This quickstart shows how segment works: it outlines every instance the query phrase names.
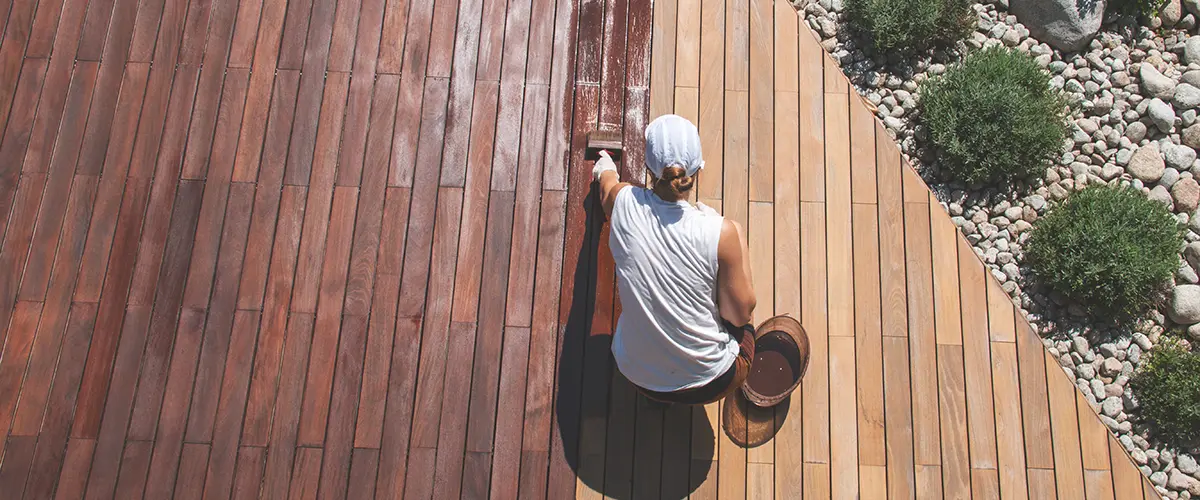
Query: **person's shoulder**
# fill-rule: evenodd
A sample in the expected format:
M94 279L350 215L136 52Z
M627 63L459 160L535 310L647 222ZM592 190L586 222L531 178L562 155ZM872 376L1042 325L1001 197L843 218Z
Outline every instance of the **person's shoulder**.
M739 265L741 256L740 235L741 229L739 223L725 217L721 222L719 234L715 243L715 255L713 256L714 264L718 266L728 266Z
M648 189L643 187L631 184L624 184L618 190L614 197L615 202L619 204L624 200L639 204L644 204L648 203L648 196L653 196L652 192Z
M711 207L702 202L697 201L692 206L696 211L708 217L713 217L720 218L724 217L721 214Z
M631 198L636 200L638 197L636 192L638 187L626 183L622 183L615 188L616 190L613 195L614 205L621 204L623 200Z
M611 218L618 217L619 215L628 211L630 206L642 204L638 197L636 187L626 183L623 183L614 188L616 192L611 194L611 211L608 216Z
M721 234L722 239L730 238L736 241L736 238L742 233L743 229L738 221L722 217Z

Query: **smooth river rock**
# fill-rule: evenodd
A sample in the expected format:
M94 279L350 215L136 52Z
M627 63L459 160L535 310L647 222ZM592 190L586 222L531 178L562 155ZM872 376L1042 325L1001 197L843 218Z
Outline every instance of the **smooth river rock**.
M1162 176L1165 169L1165 163L1158 146L1155 142L1136 150L1130 160L1126 169L1128 173L1135 178L1147 183L1157 182Z
M1189 325L1200 323L1200 285L1179 285L1173 290L1168 314L1172 321L1181 325Z

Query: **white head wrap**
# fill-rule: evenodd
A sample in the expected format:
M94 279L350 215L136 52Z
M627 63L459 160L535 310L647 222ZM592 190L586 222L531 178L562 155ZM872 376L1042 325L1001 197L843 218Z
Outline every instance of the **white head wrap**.
M680 116L671 114L658 117L647 126L645 133L646 144L645 161L648 168L657 178L661 178L666 167L677 166L684 169L688 176L694 175L704 167L699 136L697 127L687 119Z

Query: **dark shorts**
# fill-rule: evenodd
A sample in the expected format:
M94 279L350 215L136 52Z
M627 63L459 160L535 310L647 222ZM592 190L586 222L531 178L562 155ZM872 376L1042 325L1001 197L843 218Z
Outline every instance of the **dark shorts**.
M740 388L748 376L755 352L755 331L752 325L737 327L723 320L724 328L733 335L739 345L740 351L734 362L726 372L717 378L702 386L670 392L661 392L653 391L636 386L644 395L651 399L667 403L673 403L693 405L702 405L721 400Z

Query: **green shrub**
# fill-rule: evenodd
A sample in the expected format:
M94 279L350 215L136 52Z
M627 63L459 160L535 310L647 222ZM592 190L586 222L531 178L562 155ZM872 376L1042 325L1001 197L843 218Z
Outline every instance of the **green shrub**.
M968 0L847 0L846 7L851 26L868 35L878 51L905 53L922 50L939 43L951 43L965 37L974 27L976 17Z
M1176 220L1162 204L1151 200L1133 189L1098 186L1078 192L1035 223L1026 251L1026 261L1037 280L1079 304L1092 316L1120 323L1133 318L1162 301L1166 283L1179 266L1178 250L1182 244L1182 230Z
M1161 8L1166 2L1166 0L1110 0L1107 5L1105 14L1107 18L1113 15L1143 16L1149 18L1156 16Z
M971 183L1000 182L1041 175L1050 161L1061 154L1067 133L1068 101L1063 93L1049 88L1050 75L1027 55L1000 47L994 47L969 55L962 64L923 85L920 91L923 120L942 167L957 179Z
M1183 446L1193 444L1200 440L1200 353L1190 352L1174 340L1165 338L1149 355L1149 361L1130 379L1131 389L1140 407L1137 417L1154 428L1158 437L1166 442Z

